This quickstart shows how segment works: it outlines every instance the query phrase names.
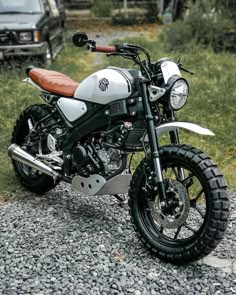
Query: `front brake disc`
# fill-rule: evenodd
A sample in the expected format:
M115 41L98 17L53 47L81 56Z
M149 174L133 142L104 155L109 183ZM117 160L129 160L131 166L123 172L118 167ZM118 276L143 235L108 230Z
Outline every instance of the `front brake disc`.
M172 199L175 201L175 205L169 210L167 205L167 210L162 210L160 202L158 195L154 201L149 201L151 212L155 221L161 226L167 229L174 229L179 227L184 224L188 217L189 212L190 208L190 202L187 191L184 185L179 182L175 180L168 180L168 187L166 191L167 199L170 203Z

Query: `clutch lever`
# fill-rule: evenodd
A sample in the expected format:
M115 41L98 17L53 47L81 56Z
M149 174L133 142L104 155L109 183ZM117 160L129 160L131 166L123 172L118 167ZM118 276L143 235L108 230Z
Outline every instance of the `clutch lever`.
M185 72L191 74L189 75L194 75L194 73L186 69L181 66L179 67L180 69L181 70Z
M190 74L190 75L194 75L194 73L182 67L182 63L180 58L177 63L178 66L180 70L181 70Z

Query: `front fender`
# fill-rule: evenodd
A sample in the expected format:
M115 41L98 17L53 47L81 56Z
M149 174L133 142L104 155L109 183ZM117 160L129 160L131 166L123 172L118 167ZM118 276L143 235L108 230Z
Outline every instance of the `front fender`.
M215 135L213 132L206 128L204 128L198 125L193 123L183 122L170 122L161 125L155 128L156 130L157 137L159 137L168 132L178 129L185 129L196 133L202 135L214 136Z

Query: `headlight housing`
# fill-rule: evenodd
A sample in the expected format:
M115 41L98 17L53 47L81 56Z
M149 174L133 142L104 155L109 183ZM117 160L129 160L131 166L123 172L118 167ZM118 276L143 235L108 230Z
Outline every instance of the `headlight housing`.
M32 41L32 33L30 32L20 32L19 35L19 39L21 42L25 42Z
M186 80L182 78L181 78L176 81L175 81L170 90L169 102L170 106L173 110L178 110L182 108L185 104L187 100L189 92L189 88L188 84Z

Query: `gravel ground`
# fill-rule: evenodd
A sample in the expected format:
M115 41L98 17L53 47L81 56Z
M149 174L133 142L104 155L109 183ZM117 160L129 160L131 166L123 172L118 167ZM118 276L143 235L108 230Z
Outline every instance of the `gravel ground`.
M0 209L0 294L28 294L35 295L58 294L152 294L236 294L236 274L228 274L218 268L207 266L202 261L186 266L173 266L154 257L142 245L136 237L130 222L127 205L120 206L116 200L108 196L100 197L94 197L80 196L76 191L71 191L69 186L63 184L41 197L31 195L15 202L1 205ZM236 252L235 237L236 193L231 193L232 213L228 231L223 241L212 254L221 258L230 257L235 257Z

